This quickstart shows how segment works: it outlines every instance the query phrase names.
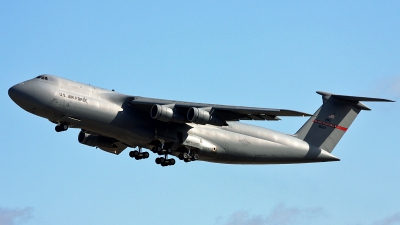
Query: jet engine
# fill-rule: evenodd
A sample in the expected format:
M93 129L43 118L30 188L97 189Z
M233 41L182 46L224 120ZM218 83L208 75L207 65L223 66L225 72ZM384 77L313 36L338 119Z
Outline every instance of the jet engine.
M193 107L188 110L187 117L188 121L192 122L193 123L205 125L206 124L210 124L214 125L221 126L225 125L225 123L219 119L211 115L210 114L209 112L203 109Z
M172 121L173 122L184 123L186 122L184 117L177 112L176 111L176 110L165 105L160 105L156 104L154 105L153 105L150 112L151 118L159 120L164 122L168 122Z

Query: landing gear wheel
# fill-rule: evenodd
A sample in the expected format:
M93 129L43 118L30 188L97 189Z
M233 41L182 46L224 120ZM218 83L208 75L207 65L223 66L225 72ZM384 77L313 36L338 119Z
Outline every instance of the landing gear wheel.
M195 161L199 159L199 155L197 154L197 150L189 148L186 148L186 151L179 154L178 157L181 161L182 160L187 163L193 161Z
M166 166L170 166L175 164L175 159L168 159L168 155L173 154L172 143L169 143L165 144L165 141L160 139L160 143L156 144L151 150L153 152L157 154L162 157L157 157L155 160L156 164L158 164L164 167ZM148 157L148 155L143 155L143 157Z
M62 127L56 126L55 129L56 132L61 132L62 131L61 128Z
M183 159L189 159L190 157L191 156L187 153L184 153L183 155Z
M132 158L137 157L139 154L139 152L135 150L136 151L131 151L129 152L129 156Z
M60 124L56 126L55 129L56 132L66 131L68 129L68 125L66 124Z
M137 150L131 151L130 150L129 155L131 158L136 158L134 159L139 160L149 158L149 153L147 152L142 152L142 148L140 147L139 146L139 151Z
M68 125L66 124L61 124L60 126L62 130L63 131L69 130L68 129Z

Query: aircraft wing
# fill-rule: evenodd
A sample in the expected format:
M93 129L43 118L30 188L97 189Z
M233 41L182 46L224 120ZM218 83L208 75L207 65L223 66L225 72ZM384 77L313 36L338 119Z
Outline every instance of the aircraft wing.
M220 122L207 122L207 123L217 125L227 125L225 121L254 120L280 120L279 116L311 116L310 114L302 112L290 110L280 109L261 108L251 107L235 106L211 104L198 103L178 101L158 99L139 97L134 97L131 102L131 106L136 109L150 114L154 118L152 114L153 112L153 107L158 107L159 111L162 112L162 109L166 107L171 110L174 115L170 118L181 118L180 122L193 122L188 119L191 111L196 110L198 112L210 114L210 121L212 117ZM169 121L177 122L172 119ZM207 124L205 123L199 123L202 124Z

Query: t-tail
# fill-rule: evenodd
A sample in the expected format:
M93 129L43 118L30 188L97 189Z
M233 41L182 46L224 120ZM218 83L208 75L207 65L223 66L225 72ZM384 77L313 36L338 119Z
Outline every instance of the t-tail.
M386 99L338 95L319 91L316 93L322 95L323 104L299 130L295 135L296 137L305 141L309 144L329 152L332 152L335 147L361 110L369 110L371 109L359 101L391 102L394 102Z

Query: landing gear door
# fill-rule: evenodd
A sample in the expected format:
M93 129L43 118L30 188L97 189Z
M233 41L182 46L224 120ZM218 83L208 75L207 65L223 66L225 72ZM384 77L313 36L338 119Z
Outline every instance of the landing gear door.
M186 146L187 146L198 149L201 151L199 152L217 153L217 146L208 141L196 136L190 135L189 134L182 144Z

